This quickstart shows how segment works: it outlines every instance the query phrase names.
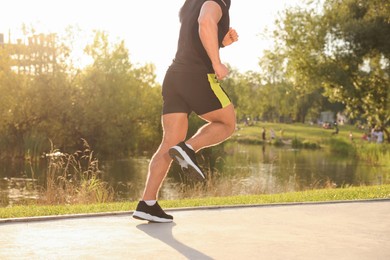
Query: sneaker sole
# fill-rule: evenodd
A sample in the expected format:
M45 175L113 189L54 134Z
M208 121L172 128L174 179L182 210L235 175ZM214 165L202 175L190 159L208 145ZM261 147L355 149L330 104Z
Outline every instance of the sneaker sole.
M178 146L174 146L169 150L169 154L172 159L178 164L181 166L180 160L186 162L187 169L189 174L195 178L199 180L205 180L205 176L197 165L193 163L193 162L190 158L182 148Z
M173 219L160 218L160 217L150 215L150 214L138 211L135 211L132 216L133 218L141 220L144 220L157 223L168 223L173 221Z

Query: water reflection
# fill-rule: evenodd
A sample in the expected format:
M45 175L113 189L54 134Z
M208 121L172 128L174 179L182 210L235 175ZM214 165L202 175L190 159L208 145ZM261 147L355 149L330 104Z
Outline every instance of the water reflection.
M351 158L341 158L330 154L322 150L299 150L280 148L273 146L262 146L235 144L228 144L234 151L231 155L227 157L224 166L224 171L227 174L233 174L238 171L233 165L241 165L241 171L246 172L252 177L256 176L260 179L263 179L263 185L265 192L270 193L285 191L293 191L302 190L310 188L335 187L339 187L349 185L371 185L380 184L384 182L389 172L384 168L368 166Z
M244 194L276 193L290 191L297 191L314 188L371 185L389 183L390 170L383 167L373 167L350 158L343 158L329 154L322 150L297 150L285 148L280 148L270 145L260 146L228 142L204 151L199 156L200 163L206 170L208 177L206 184L195 185L186 181L180 173L180 169L173 165L163 186L160 193L160 199L175 199L187 197L226 196ZM116 200L138 200L142 194L148 168L149 158L141 157L127 160L101 162L100 167L103 172L103 177L117 192ZM37 187L42 186L44 182L45 166L35 169L29 169L25 164L24 169L19 165L16 170L11 167L3 167L0 172L0 205L6 205L15 203L24 199L34 199L37 195Z
M146 177L148 166L150 159L142 157L140 158L134 158L127 160L113 161L103 162L102 169L104 173L103 178L114 188L117 193L117 200L136 200L141 197Z
M38 197L38 193L37 184L36 180L31 179L27 178L4 178L0 180L0 206L5 206L10 205L10 206L16 203L27 203L30 201L35 201Z

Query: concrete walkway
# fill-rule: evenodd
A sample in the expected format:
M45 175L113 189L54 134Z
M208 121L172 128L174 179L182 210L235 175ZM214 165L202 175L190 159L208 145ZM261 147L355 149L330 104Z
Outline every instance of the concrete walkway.
M174 217L174 222L169 224L158 224L144 222L130 218L130 212L122 215L22 222L0 223L0 259L208 259L377 259L390 259L390 200L308 204L295 204L241 207L175 210L169 211Z

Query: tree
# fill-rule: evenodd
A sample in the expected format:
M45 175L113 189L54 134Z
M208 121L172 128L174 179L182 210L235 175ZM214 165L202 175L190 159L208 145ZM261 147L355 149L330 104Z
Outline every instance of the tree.
M282 13L281 18L276 21L277 29L273 31L274 46L273 50L266 51L259 64L262 71L264 81L274 90L269 89L268 97L278 100L277 104L267 110L278 111L280 117L285 118L290 118L298 122L305 122L308 115L317 116L324 107L326 100L323 95L324 91L316 69L316 65L321 62L324 43L323 36L325 32L321 25L320 16L311 10L302 9L296 8L297 9L286 10Z
M384 128L389 142L390 138L389 132L386 128L390 123L390 79L390 0L382 0L363 1L359 0L346 0L340 1L330 0L325 3L322 23L327 33L325 39L327 40L326 55L320 68L327 96L333 100L342 102L346 107L351 117L360 117L366 120L371 126Z
M64 110L58 109L66 102L68 95L64 94L67 89L66 84L65 66L58 62L60 58L65 57L67 53L60 44L57 45L56 37L52 34L48 35L38 34L40 35L24 36L28 40L26 44L21 41L15 43L7 43L1 51L1 56L4 57L1 61L0 80L0 91L1 95L0 114L2 120L0 126L2 150L6 152L10 157L16 157L23 158L28 153L33 156L39 155L39 146L44 146L44 142L49 143L46 137L51 133L59 133L54 131L50 119L56 118L60 118Z
M291 9L284 12L282 19L277 21L278 29L274 31L275 49L272 55L265 56L265 60L276 60L278 65L265 73L273 73L276 67L283 71L283 80L293 87L294 96L297 98L295 110L297 120L303 121L307 113L325 105L329 107L329 101L336 104L341 103L351 118L359 118L367 121L371 126L384 127L389 126L389 71L390 12L390 0L381 1L377 0L370 1L352 0L326 0L322 11L318 12L318 6L311 6L309 1L306 9ZM272 64L272 62L265 62L265 64ZM390 133L386 130L388 138Z
M93 147L105 157L124 156L130 153L139 152L155 144L160 128L155 126L159 121L161 102L159 94L159 88L155 82L154 69L153 65L146 65L137 69L130 63L128 51L123 41L117 44L109 45L108 35L102 32L96 32L94 42L86 47L86 53L93 58L93 63L82 72L77 79L78 91L79 95L75 97L75 111L78 111L76 129L79 137L88 140Z
M105 33L97 32L94 42L87 47L86 51L94 60L93 64L85 68L77 70L65 59L70 49L58 42L56 38L49 37L53 42L49 44L51 52L57 59L46 59L46 41L30 41L29 44L17 43L0 49L0 73L0 140L1 152L12 157L24 158L28 154L32 157L38 157L41 153L50 149L50 139L56 147L65 152L73 151L82 145L81 139L86 140L101 158L123 157L132 154L155 149L160 140L161 130L160 126L161 88L155 81L154 65L148 64L138 67L133 66L129 59L129 54L123 41L116 44L110 44Z

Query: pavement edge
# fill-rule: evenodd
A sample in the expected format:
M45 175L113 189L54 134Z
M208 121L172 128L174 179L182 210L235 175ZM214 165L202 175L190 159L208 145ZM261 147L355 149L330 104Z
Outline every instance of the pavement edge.
M390 202L390 198L383 198L381 199L374 199L352 200L329 201L311 202L292 202L282 203L260 204L249 204L229 205L207 206L189 207L165 209L165 211L170 212L184 211L199 210L207 210L230 209L240 208L263 207L271 207L294 206L321 205L328 204L335 204L358 203ZM43 216L20 218L4 218L0 219L0 224L24 223L33 222L51 221L84 218L102 217L123 216L130 215L135 211L131 210L130 211L110 212L95 213L81 214L57 215Z

